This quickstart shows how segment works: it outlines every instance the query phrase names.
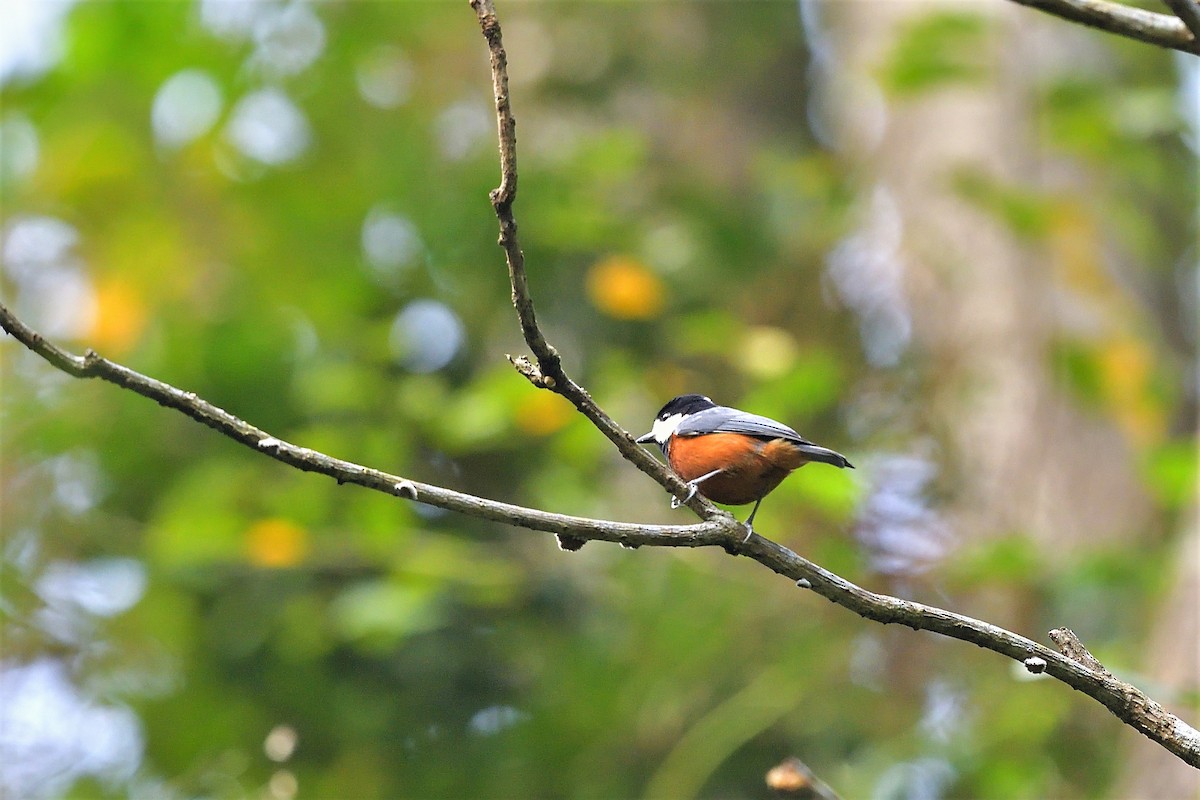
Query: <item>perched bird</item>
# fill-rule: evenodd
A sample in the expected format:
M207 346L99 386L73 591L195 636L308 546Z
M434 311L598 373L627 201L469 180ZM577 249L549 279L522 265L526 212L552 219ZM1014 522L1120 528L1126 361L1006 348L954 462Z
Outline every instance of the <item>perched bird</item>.
M710 398L695 393L674 397L660 410L649 433L637 438L637 442L658 444L672 469L689 485L690 492L682 502L689 500L697 491L714 502L729 505L755 504L746 522L746 542L753 533L752 522L763 498L774 489L793 471L810 462L819 462L842 468L854 468L842 454L809 442L791 428L773 419L714 404ZM673 498L672 507L677 507L681 502Z

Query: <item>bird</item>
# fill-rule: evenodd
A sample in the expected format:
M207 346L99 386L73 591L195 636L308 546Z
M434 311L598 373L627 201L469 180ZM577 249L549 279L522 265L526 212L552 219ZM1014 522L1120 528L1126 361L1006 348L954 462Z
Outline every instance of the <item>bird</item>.
M790 427L772 419L714 403L709 397L697 394L684 394L670 399L657 414L650 431L636 439L639 444L656 443L670 466L690 488L686 498L672 498L673 509L688 501L698 492L713 502L736 506L755 503L744 525L747 531L743 544L754 534L753 521L764 497L772 491L793 471L810 462L818 462L841 468L855 468L845 456L807 440Z

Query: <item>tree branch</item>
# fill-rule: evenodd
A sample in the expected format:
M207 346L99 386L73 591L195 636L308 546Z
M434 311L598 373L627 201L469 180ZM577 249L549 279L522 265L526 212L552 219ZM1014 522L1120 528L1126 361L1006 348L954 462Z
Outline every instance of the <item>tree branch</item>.
M470 0L489 48L498 130L501 177L501 185L489 194L500 228L498 244L504 249L510 278L512 299L525 340L537 361L536 366L523 357L509 357L515 368L535 386L552 390L566 398L616 446L621 455L679 499L686 497L689 491L683 481L646 450L634 442L633 438L598 406L588 392L565 373L559 353L546 339L538 324L526 274L524 257L517 235L518 230L513 211L518 185L516 154L516 122L512 113L508 87L507 58L493 0ZM728 515L696 493L686 504L704 519L714 519Z
M620 543L634 547L646 544L693 547L732 544L725 520L719 520L689 525L650 525L604 521L550 513L487 499L415 481L333 457L281 440L197 396L108 360L89 349L83 357L59 349L16 317L0 302L0 326L28 348L64 372L79 378L98 378L134 392L176 410L242 444L300 470L326 475L342 483L356 484L385 493L472 516L529 529Z
M1195 766L1200 767L1200 733L1166 711L1135 688L1025 638L983 622L932 607L869 592L808 561L780 545L756 535L745 545L725 548L731 553L746 555L864 617L884 623L898 623L968 641L1024 662L1031 671L1045 672L1100 701L1123 720ZM573 402L618 448L623 455L680 498L687 487L657 461L634 443L629 435L595 404L590 395L566 376L558 352L548 343L538 327L512 210L517 188L515 121L508 92L507 58L493 0L470 0L489 48L498 126L501 184L490 196L500 227L499 245L505 250L512 289L512 297L525 339L538 361L536 366L521 357L509 359L534 385L552 389ZM1015 0L1056 13L1068 8L1092 14L1078 20L1119 32L1175 29L1179 20L1098 0ZM705 502L697 509L698 494L691 507L710 521L720 511ZM1181 31L1188 44L1195 44L1186 30Z
M1196 41L1200 41L1200 3L1196 0L1163 0L1186 26Z
M885 624L899 624L969 642L1023 663L1033 673L1046 673L1102 703L1112 714L1194 767L1200 767L1200 732L1170 713L1133 686L1114 677L1080 645L1074 635L1053 632L1068 656L994 625L942 609L866 590L757 534L743 545L744 528L727 514L704 502L698 509L709 517L698 524L680 526L640 525L568 516L502 503L385 473L285 442L196 396L99 356L91 350L79 357L50 343L0 304L0 327L58 369L79 378L97 378L118 385L178 411L251 448L295 468L471 516L579 539L618 542L627 546L722 547L732 554L744 555L862 617ZM492 50L503 163L502 185L493 196L514 288L514 303L539 365L514 360L523 374L552 378L552 388L567 397L615 442L625 456L673 491L684 491L682 482L668 472L595 405L587 393L564 376L557 355L537 329L510 210L516 184L514 127L504 121L508 106L504 54L491 0L472 0Z
M719 546L736 555L744 555L862 617L885 624L899 624L969 642L1024 663L1033 672L1044 672L1104 704L1114 715L1193 766L1200 767L1200 732L1170 713L1133 686L1114 677L1096 660L1083 664L1079 650L1064 646L1067 656L995 625L938 608L868 591L758 534L742 545L744 528L728 514L692 525L672 526L614 522L562 515L494 501L382 472L283 441L196 396L108 360L89 350L83 357L71 354L50 343L0 304L0 327L57 368L78 378L100 378L172 408L248 447L298 469L326 475L342 483L349 483L471 516L586 541L595 540L617 542L629 547L648 546L689 547ZM1061 640L1079 643L1072 633Z
M1108 0L1011 0L1017 3L1034 8L1067 20L1166 48L1194 54L1200 54L1200 41L1185 22L1186 18L1152 12ZM1187 4L1191 0L1168 0L1174 10L1176 3Z

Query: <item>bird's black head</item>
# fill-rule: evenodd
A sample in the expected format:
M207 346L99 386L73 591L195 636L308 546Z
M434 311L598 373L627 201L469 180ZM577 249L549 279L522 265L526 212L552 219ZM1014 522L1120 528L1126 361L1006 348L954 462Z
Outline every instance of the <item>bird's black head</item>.
M640 443L656 442L663 447L683 418L687 416L717 406L707 397L696 394L686 394L675 397L662 407L656 417L651 431L636 440Z
M693 414L717 405L709 398L698 394L684 394L674 398L664 405L656 416L657 421L665 420L677 414L686 415Z

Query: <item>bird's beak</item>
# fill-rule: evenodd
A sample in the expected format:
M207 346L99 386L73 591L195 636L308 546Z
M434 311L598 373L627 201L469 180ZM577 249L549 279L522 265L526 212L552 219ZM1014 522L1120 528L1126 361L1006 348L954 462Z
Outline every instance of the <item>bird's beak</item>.
M635 440L637 443L642 444L653 442L655 439L653 432L649 432L639 437Z

